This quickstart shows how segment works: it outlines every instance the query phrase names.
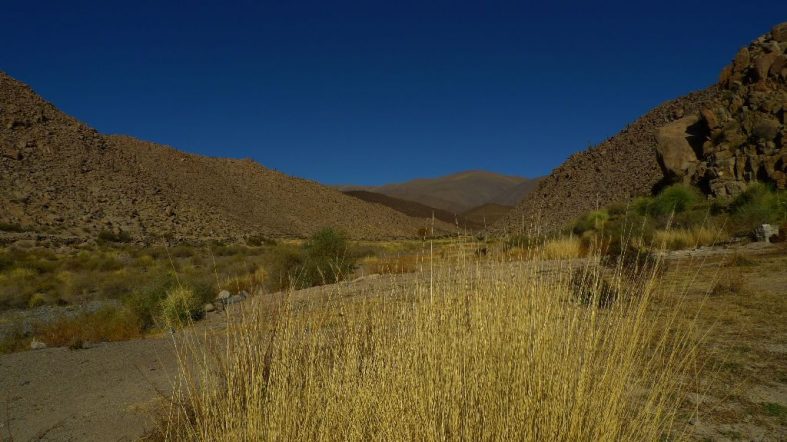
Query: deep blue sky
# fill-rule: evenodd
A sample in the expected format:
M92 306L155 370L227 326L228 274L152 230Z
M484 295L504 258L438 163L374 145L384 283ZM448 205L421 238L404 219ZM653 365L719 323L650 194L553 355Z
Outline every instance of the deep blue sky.
M287 1L272 2L54 1L3 1L0 13L1 69L26 83L58 107L104 133L122 133L207 155L250 158L286 173L329 183L378 184L477 168L524 176L545 175L572 153L607 138L658 103L711 84L738 49L787 17L787 1L725 1L637 2L487 1Z

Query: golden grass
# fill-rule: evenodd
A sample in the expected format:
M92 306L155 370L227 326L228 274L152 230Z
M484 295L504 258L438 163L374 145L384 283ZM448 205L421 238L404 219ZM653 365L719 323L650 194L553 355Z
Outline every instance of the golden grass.
M538 242L530 247L513 247L506 254L509 259L518 260L550 260L573 259L581 257L586 254L583 249L581 240L577 237L573 236L563 236Z
M550 240L541 246L537 253L542 259L569 259L581 257L582 255L581 241L577 237L570 236Z
M707 226L700 226L689 228L679 228L667 230L662 230L654 232L654 241L657 246L672 250L676 250L702 246L709 246L728 239L730 235L723 230Z
M453 265L437 266L434 271L351 297L336 285L325 299L296 303L292 298L248 307L229 323L224 337L214 338L187 334L181 345L181 374L176 392L158 437L167 440L525 440L578 441L658 440L674 433L673 421L682 397L680 380L691 365L694 351L685 335L670 328L670 318L652 322L647 309L656 281L652 275L630 275L618 270L618 299L608 308L600 309L597 302L581 303L574 298L568 261L534 261L491 265L474 259ZM598 292L602 278L598 266L585 268L585 287Z
M361 262L364 272L370 274L394 274L413 273L424 267L424 261L423 257L417 254L406 254L408 255L386 256L379 257L377 256L368 257Z
M81 343L92 342L99 342L122 341L141 337L142 333L139 319L130 311L126 309L105 308L95 312L83 314L73 318L62 319L38 328L35 332L35 336L51 347L67 346L72 347L81 347Z

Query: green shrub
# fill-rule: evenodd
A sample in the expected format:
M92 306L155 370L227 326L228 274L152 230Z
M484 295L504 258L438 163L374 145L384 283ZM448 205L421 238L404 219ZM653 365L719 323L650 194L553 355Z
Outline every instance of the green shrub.
M39 293L35 293L29 298L28 303L28 307L30 308L34 308L42 306L47 304L47 299L44 294Z
M269 272L269 276L266 281L268 289L274 291L285 289L297 285L295 283L304 261L303 253L299 250L293 247L285 245L278 245L271 250L266 259L266 266Z
M173 276L166 274L162 274L150 278L149 282L144 286L134 291L125 299L125 303L135 315L139 318L144 328L150 328L154 326L159 316L161 302L166 297L168 292L175 287L177 283Z
M650 215L659 216L668 215L672 213L680 213L687 210L699 201L701 201L701 197L698 191L694 188L690 186L681 184L676 184L665 189L654 198L648 206L647 211Z
M592 211L580 218L574 225L574 233L579 234L589 231L599 231L603 229L610 217L608 212L604 209L600 210Z
M348 276L355 269L355 258L349 251L347 238L343 233L330 228L325 228L312 236L303 246L305 258L300 278L305 286L311 286L338 282Z
M645 196L641 196L634 199L631 205L633 212L641 216L645 216L649 215L650 211L650 207L653 202L653 197Z
M192 289L182 286L177 286L167 292L166 296L161 303L161 310L162 318L167 326L174 327L181 326L185 324L190 320L198 318L202 310L202 300L196 295Z
M775 191L766 185L761 183L754 183L748 187L745 191L736 197L729 205L729 209L734 227L743 230L748 230L760 224L767 223L779 224L787 222L787 192L783 191Z

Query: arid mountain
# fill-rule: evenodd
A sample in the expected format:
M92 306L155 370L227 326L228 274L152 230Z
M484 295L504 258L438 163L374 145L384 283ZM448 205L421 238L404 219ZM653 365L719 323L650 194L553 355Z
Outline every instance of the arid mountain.
M636 195L650 194L666 184L677 181L694 183L711 195L730 195L741 190L746 183L755 180L769 181L783 189L787 170L787 136L784 131L787 111L787 26L785 22L738 53L733 63L723 70L719 84L668 102L658 106L611 138L586 151L575 154L557 168L504 219L495 226L497 232L516 232L535 228L549 230L559 228L586 212L612 203L625 201Z
M212 158L184 153L168 147L123 136L105 136L63 113L37 95L27 86L0 72L0 225L6 230L25 230L34 234L93 239L100 232L121 230L137 238L171 237L177 239L240 238L251 235L303 237L325 226L339 227L355 238L413 237L426 221L409 217L381 205L370 204L313 182L288 176L264 167L254 161Z
M447 211L427 206L417 202L400 199L379 193L362 190L349 190L342 193L372 203L381 204L412 217L424 219L430 219L434 215L435 219L446 223L454 225L458 224L461 228L466 228L475 229L481 227L481 225L470 221L461 216L459 216Z
M512 176L508 176L480 170L472 170L436 178L425 178L408 181L403 183L389 184L381 186L342 186L341 190L365 190L383 194L401 199L418 202L427 206L445 210L449 212L458 214L488 202L495 201L500 198L506 198L510 194L516 194L521 193L521 189L516 187L530 181L525 178Z
M505 217L514 207L512 206L493 203L487 203L480 206L473 208L462 214L463 218L464 218L475 224L485 227L491 226L499 220Z

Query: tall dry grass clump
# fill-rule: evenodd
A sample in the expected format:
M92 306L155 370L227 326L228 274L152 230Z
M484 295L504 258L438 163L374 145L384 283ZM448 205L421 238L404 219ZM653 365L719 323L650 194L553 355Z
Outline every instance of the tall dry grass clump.
M577 258L582 255L582 251L581 242L579 238L572 236L547 240L541 247L536 250L536 256L545 259L568 259Z
M517 440L579 441L658 440L671 433L683 377L694 353L686 337L669 328L668 322L650 320L648 306L655 282L652 269L631 275L620 268L610 277L602 267L586 263L581 269L571 268L567 261L496 263L466 260L403 280L400 276L359 293L345 293L342 284L327 289L324 299L292 297L245 306L221 336L190 335L181 342L181 382L157 437L169 440ZM600 297L602 289L616 291L612 304L577 298L573 283L578 272L583 272L583 297Z
M671 250L677 250L694 247L713 245L721 241L729 239L729 235L724 230L704 225L687 228L676 228L656 231L653 236L654 242L659 246Z

